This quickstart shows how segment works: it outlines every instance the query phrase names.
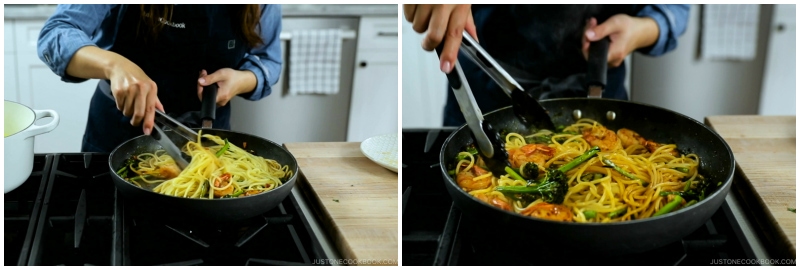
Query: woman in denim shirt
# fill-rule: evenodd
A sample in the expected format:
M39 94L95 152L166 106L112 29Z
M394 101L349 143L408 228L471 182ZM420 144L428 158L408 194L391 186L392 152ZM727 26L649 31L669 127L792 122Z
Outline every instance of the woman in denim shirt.
M443 51L440 60L440 69L447 74L453 69L453 63L458 59L480 108L484 113L511 105L509 97L476 65L457 54L461 39L461 34L464 29L478 40L483 48L506 68L532 96L539 99L586 96L584 85L589 43L606 37L610 39L608 58L607 85L601 97L626 100L628 96L624 87L625 70L623 58L635 51L652 56L662 55L676 48L678 37L686 30L690 5L404 5L405 17L419 33L427 32L422 44L424 49L432 50L444 40ZM465 122L452 92L448 90L444 126L460 126Z
M230 129L230 100L237 95L250 100L258 100L270 94L271 88L278 80L281 68L280 42L281 22L281 9L279 5L59 5L54 15L49 18L40 32L37 51L41 60L66 82L82 82L88 79L101 79L91 101L82 148L83 152L109 152L125 141L143 133L149 135L153 127L155 110L163 111L192 127L198 127L202 88L215 83L219 86L216 100L217 106L214 128Z

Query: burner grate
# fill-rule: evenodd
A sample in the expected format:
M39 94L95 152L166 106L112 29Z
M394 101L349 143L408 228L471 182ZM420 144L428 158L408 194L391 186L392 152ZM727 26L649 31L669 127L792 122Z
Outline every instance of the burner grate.
M125 228L130 228L121 242L125 243L123 265L311 265L312 259L323 258L320 245L312 241L310 233L298 233L298 226L302 232L310 232L303 220L292 213L297 213L297 207L293 197L289 197L275 208L260 216L232 225L206 226L202 224L166 224L135 211L126 211L127 215L131 217L125 224ZM154 245L148 242L158 238L160 244ZM147 237L132 237L136 235L142 236L147 233ZM169 254L168 256L156 254Z
M235 225L221 226L204 226L200 224L192 226L161 223L143 216L130 219L129 233L123 241L128 244L128 248L123 252L128 259L124 265L311 265L311 257L306 246L310 235L303 241L295 228L301 221L292 214L287 214L286 205L292 203L292 198L280 204L274 209L262 215ZM153 237L130 237L150 233ZM168 256L155 256L155 254L168 254ZM313 256L319 258L319 252Z
M4 232L5 240L4 265L8 266L13 265L27 265L35 234L35 230L44 196L53 156L49 155L38 154L34 156L33 169L28 179L18 188L4 195Z
M108 179L97 176L109 171L104 159L92 159L90 154L56 154L54 160L41 213L42 218L38 220L37 228L29 263L31 265L110 265L111 240L107 235L112 235L114 186Z
M216 226L169 224L149 217L146 212L136 211L136 204L127 204L115 188L109 172L107 154L78 153L74 154L36 155L35 165L37 169L23 186L5 196L6 265L308 265L328 259L294 197L290 195L277 207L258 217L232 225Z

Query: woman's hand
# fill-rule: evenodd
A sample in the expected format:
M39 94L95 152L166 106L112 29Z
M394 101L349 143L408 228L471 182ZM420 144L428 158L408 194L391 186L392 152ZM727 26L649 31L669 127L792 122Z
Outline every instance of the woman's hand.
M114 52L104 50L94 46L84 46L74 54L67 67L66 74L80 78L86 78L109 79L111 91L118 109L127 117L131 117L130 124L134 126L142 125L143 131L146 135L150 134L154 125L155 108L164 111L163 106L157 96L157 87L155 82L146 75L140 67L126 58Z
M619 14L611 17L603 23L598 26L596 18L591 18L587 25L582 45L584 57L588 59L588 51L590 42L599 40L608 36L610 39L608 54L608 66L615 67L619 66L627 55L640 48L648 47L654 44L657 40L659 36L659 31L657 23L652 18L644 17L633 17L623 14Z
M149 135L154 125L155 108L164 111L163 106L157 96L157 84L145 74L141 68L129 60L122 58L112 64L108 70L107 77L110 81L111 91L116 103L118 110L122 111L123 115L131 118L130 125L137 126L142 125L144 134Z
M255 75L252 71L246 70L236 70L229 68L222 68L211 74L207 74L207 70L202 70L199 77L197 87L198 98L202 101L202 95L203 87L216 83L218 86L216 101L217 106L224 106L234 97L240 94L247 93L253 91L258 83Z
M427 32L422 44L423 49L427 51L433 51L445 38L445 42L440 59L440 69L446 73L450 73L454 66L461 43L462 33L465 29L473 38L477 39L476 30L471 11L471 5L404 5L404 14L407 21L411 22L415 31L419 33Z

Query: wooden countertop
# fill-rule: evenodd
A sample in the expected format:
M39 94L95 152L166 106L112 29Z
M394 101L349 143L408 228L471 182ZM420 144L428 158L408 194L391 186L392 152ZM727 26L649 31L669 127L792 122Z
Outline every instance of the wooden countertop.
M733 192L738 192L742 196L751 215L764 233L765 243L772 251L773 256L782 256L779 259L796 257L796 214L787 209L796 207L796 116L710 116L704 121L712 128L728 143L734 154L737 166L737 171L741 176L742 182L734 182Z
M329 143L288 143L284 145L297 159L300 169L300 176L297 184L303 192L319 218L324 228L346 263L384 265L398 265L398 174L388 170L371 161L360 152L360 143Z

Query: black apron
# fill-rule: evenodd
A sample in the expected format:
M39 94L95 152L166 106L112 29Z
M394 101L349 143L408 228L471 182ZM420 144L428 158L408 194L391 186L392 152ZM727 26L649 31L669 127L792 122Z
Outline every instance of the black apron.
M127 6L117 32L115 42L110 50L122 55L136 64L156 83L158 90L158 97L167 113L190 127L199 127L201 102L197 95L197 81L202 68L210 74L221 68L230 68L237 69L247 50L238 20L240 16L232 5L177 5L173 7L172 19L164 25L156 39L150 32L145 30L148 26L144 23L140 24L140 9L138 5ZM108 91L108 80L100 82L90 104L88 119L81 151L108 153L125 141L143 134L142 127L130 126L130 117L126 117L117 108ZM225 106L217 108L213 128L222 129L230 129L230 102ZM137 34L137 27L141 29Z
M601 23L611 16L622 13L634 16L643 6L631 5L472 5L472 12L481 46L501 64L526 90L538 99L544 99L564 97L586 97L585 78L587 63L581 52L581 41L586 20L594 16ZM459 54L458 61L463 69L479 107L485 113L511 105L510 99L488 75L472 62ZM607 69L607 84L602 96L604 98L627 100L628 96L624 87L625 62L618 67ZM452 92L448 87L447 101L444 110L444 126L459 126L466 123Z

